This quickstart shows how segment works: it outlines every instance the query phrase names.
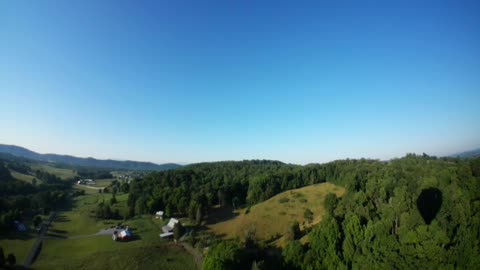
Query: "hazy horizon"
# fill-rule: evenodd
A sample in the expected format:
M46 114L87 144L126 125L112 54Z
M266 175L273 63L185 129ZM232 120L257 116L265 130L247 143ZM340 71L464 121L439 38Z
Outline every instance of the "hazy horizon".
M150 2L143 5L113 1L58 2L8 1L0 2L0 38L7 41L0 44L0 143L18 145L40 153L51 153L103 159L132 160L182 164L224 160L268 159L297 164L322 163L337 159L354 158L390 159L410 153L446 155L479 148L480 128L478 124L480 92L480 35L479 2L391 3L362 3L347 5L328 3L226 3L184 3Z
M280 160L274 159L262 159L254 158L240 159L218 160L207 160L192 162L158 162L147 160L137 160L107 157L103 158L99 158L94 156L78 156L66 153L42 152L37 151L20 145L1 143L0 144L14 146L22 147L39 154L52 154L61 155L72 156L80 158L91 158L103 160L129 161L144 162L151 162L156 164L160 164L173 163L183 165L188 165L197 163L210 162L232 161L255 160L270 160L279 161L284 163L300 165L315 164L315 163L319 164L331 162L336 160L355 159L360 159L362 158L376 160L389 160L403 157L410 153L419 154L428 154L428 155L441 157L446 156L450 156L461 153L471 151L475 151L480 150L480 147L477 147L454 152L437 155L431 153L419 152L407 152L402 155L381 159L383 158L369 157L364 156L354 157L348 157L339 158L331 160L319 161L315 161L304 163L300 163L288 162Z

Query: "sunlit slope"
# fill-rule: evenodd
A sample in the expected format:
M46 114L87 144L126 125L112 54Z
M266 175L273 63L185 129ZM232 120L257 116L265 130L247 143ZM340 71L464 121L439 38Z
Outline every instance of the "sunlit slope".
M313 221L309 226L320 222L325 212L323 205L325 197L328 193L334 193L339 197L343 195L345 191L344 188L330 183L322 183L288 191L278 194L266 201L251 207L248 214L246 209L235 211L236 216L228 220L209 225L208 226L215 234L230 238L238 237L243 240L246 231L253 227L256 231L256 235L257 239L262 240L272 239L285 234L288 230L288 226L295 221L299 222L302 228L305 226L304 213L307 208L311 210L314 216Z

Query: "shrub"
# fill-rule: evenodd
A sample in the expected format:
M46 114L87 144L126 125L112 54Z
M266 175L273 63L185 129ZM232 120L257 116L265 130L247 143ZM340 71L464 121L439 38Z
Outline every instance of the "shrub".
M285 203L289 202L290 199L288 197L284 197L280 199L279 200L280 203Z

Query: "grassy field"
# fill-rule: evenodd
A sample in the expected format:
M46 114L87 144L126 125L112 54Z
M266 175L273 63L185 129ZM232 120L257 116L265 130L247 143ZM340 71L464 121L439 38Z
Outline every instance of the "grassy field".
M57 176L64 180L70 179L76 176L78 176L77 175L76 171L70 169L58 168L51 166L43 164L42 165L38 164L35 164L30 167L34 170L41 170Z
M122 221L110 221L96 220L92 215L92 211L95 211L97 204L102 201L109 202L112 195L95 192L95 193L88 195L76 197L73 199L74 211L65 211L59 212L57 218L51 227L51 232L60 237L67 237L92 234L96 233L100 230ZM126 201L128 198L128 194L122 194L116 196L118 203L113 206L112 209L119 209L121 214L125 214L126 210Z
M45 241L39 256L32 266L35 269L174 269L196 269L193 257L181 247L162 240L158 236L163 222L148 215L126 220L97 220L92 214L98 203L102 201L108 202L112 195L108 193L100 193L96 191L87 195L74 197L72 210L60 212L57 219L53 222L48 235L54 237ZM129 226L132 230L134 237L133 241L127 242L113 242L110 235L91 236L101 230L117 224L118 222ZM127 194L118 194L116 197L118 202L112 209L119 209L121 214L126 211Z
M27 232L20 232L12 231L7 234L3 233L6 231L0 231L0 245L4 250L5 256L12 252L15 255L18 263L23 263L24 260L27 254L30 250L38 234L34 227L32 219L24 216L23 222L27 228ZM41 217L45 220L47 217L43 215Z
M109 179L101 179L95 180L95 185L91 185L94 187L106 187L111 184L111 182L115 180L115 178L111 178Z
M48 240L43 249L40 258L33 266L34 269L173 269L171 270L196 269L195 264L192 257L184 250L180 246L165 242L152 244L146 244L143 240L138 240L126 243L113 242L110 236L98 236L98 237L62 240ZM157 235L154 239L160 242Z
M16 171L10 170L11 175L16 179L22 181L29 183L32 183L32 179L35 178L34 176L26 174L21 173ZM38 184L42 182L41 181L37 179L37 182Z
M4 251L4 255L6 256L10 253L14 254L17 260L17 263L23 263L24 260L27 254L30 250L35 240L36 235L34 231L28 233L12 233L7 236L0 235L0 247L2 247Z
M273 239L283 235L287 232L289 225L296 221L300 222L301 228L315 224L320 222L324 214L324 210L323 203L326 195L331 192L341 197L345 192L343 188L329 183L323 183L284 192L277 195L264 202L253 206L247 214L245 209L241 209L234 212L231 218L224 218L226 213L220 214L225 221L213 220L206 226L214 233L228 239L237 237L244 239L245 232L251 228L255 227L257 239L262 240ZM313 223L307 224L304 219L304 212L308 207L313 213ZM215 219L215 212L213 216Z

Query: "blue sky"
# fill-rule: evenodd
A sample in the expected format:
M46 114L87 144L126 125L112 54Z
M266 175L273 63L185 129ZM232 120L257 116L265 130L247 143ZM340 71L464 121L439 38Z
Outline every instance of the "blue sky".
M396 5L391 1L263 1L112 1L0 1L0 143L21 145L42 153L49 152L93 157L187 163L219 160L272 159L301 164L339 159L364 157L384 159L402 156L408 152L442 155L480 147L480 127L480 5L478 1L402 1Z

